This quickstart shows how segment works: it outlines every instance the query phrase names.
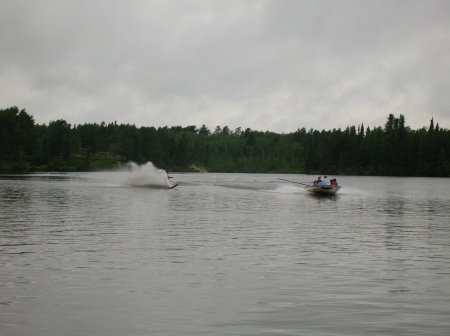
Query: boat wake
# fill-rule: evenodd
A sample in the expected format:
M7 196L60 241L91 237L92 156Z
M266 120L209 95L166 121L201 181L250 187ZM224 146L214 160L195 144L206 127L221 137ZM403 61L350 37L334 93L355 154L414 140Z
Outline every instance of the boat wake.
M302 193L304 192L303 188L300 188L296 186L286 185L281 185L283 186L279 186L272 192L283 194L293 194Z
M129 162L123 167L123 172L126 174L123 183L128 186L135 187L143 187L159 189L166 189L171 187L169 180L168 180L166 171L158 168L154 166L152 162L147 162L146 164L140 165L133 162Z

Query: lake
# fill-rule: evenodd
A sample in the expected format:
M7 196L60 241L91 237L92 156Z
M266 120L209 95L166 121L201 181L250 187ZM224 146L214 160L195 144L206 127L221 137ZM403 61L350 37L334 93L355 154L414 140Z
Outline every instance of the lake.
M85 173L46 173L19 175L0 175L0 334L6 336L88 335L93 336L181 335L185 336L216 335L364 335L450 335L450 180L443 178L412 178L334 176L342 187L338 195L321 197L308 194L301 185L282 181L278 178L304 183L314 180L318 176L255 174L174 173L171 183L180 183L175 189L167 190L162 172L150 165L142 165L129 170Z

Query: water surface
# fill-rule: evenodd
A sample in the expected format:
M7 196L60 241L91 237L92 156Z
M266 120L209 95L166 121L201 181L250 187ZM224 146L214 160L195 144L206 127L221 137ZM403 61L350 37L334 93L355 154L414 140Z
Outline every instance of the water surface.
M5 336L92 335L193 335L448 335L450 330L450 205L449 179L432 178L336 177L343 189L335 196L318 197L306 193L300 185L283 182L278 177L303 182L311 181L315 177L300 175L225 174L172 174L179 187L171 190L142 182L134 175L132 184L128 172L10 175L0 175L0 333Z

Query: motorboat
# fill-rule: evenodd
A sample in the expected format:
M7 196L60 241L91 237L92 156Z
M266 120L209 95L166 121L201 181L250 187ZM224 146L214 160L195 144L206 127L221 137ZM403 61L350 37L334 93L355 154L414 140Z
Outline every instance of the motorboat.
M328 195L337 193L341 187L336 185L326 185L316 184L312 184L304 187L305 190L312 193L317 194L323 194Z
M297 184L300 184L305 185L304 189L309 192L314 193L312 194L332 195L336 193L340 190L341 187L336 184L328 184L325 182L323 182L319 177L318 181L313 182L312 184L308 184L300 182L292 181L280 178L277 178L280 180ZM330 180L331 183L334 180Z

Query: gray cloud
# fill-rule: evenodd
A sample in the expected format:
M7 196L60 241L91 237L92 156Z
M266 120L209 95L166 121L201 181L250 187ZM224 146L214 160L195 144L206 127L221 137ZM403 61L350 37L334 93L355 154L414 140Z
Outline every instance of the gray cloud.
M404 114L408 125L417 128L427 125L432 116L443 128L450 125L449 107L450 33L450 4L447 0L362 2L354 0L326 1L184 1L71 1L60 0L44 1L2 0L0 14L0 71L0 107L18 106L26 109L40 123L47 123L51 120L64 119L71 123L111 121L157 126L188 125L206 125L212 129L217 125L283 132L291 132L299 128L329 129L364 123L366 127L383 125L389 113Z

